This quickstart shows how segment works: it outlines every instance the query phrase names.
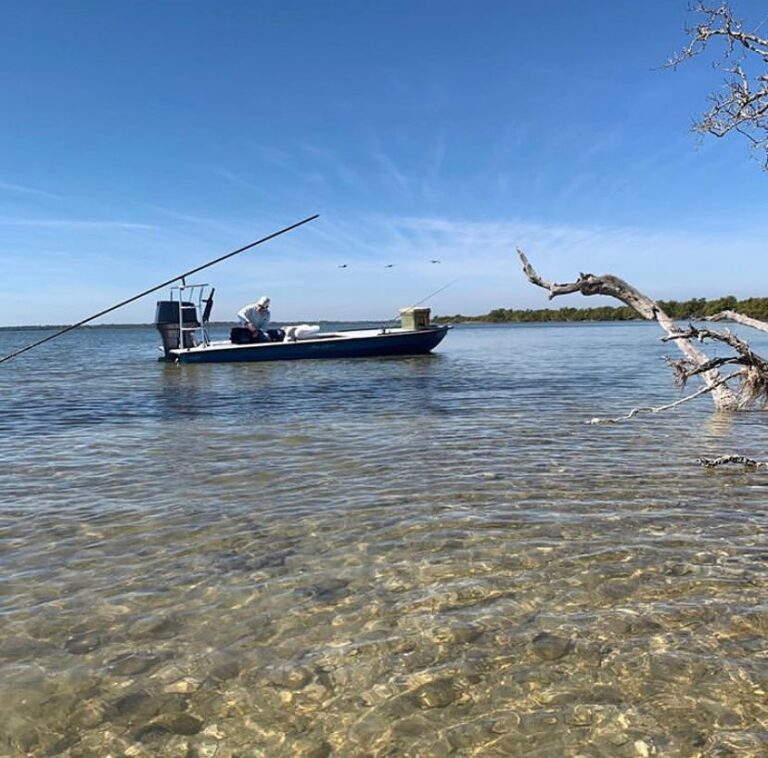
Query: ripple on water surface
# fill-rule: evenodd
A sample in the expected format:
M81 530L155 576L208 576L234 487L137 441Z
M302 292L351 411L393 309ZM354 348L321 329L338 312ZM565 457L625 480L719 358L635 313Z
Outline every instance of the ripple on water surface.
M93 330L48 344L45 375L31 356L0 375L0 615L0 753L12 755L516 756L763 755L768 731L766 480L759 475L695 468L693 458L735 450L764 458L763 414L718 418L704 404L629 424L598 428L583 421L674 398L654 330L643 325L457 328L434 356L412 359L181 368L155 364L150 330Z

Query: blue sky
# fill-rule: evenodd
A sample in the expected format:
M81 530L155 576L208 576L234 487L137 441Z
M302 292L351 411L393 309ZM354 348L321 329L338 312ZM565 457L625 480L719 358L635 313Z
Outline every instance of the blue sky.
M701 58L673 72L659 66L685 42L684 26L694 21L684 0L497 2L380 1L62 2L0 0L0 325L68 323L316 212L322 216L307 226L205 272L203 279L217 285L216 320L232 319L239 305L270 294L274 320L387 318L457 279L427 303L439 314L478 314L499 307L547 307L546 295L523 279L513 248L522 246L542 275L562 282L583 271L616 273L656 298L768 296L768 177L741 139L700 139L688 129L724 77ZM151 322L155 295L104 318L113 322ZM768 28L768 10L761 0L733 0L737 16ZM558 304L584 306L597 304L574 295Z

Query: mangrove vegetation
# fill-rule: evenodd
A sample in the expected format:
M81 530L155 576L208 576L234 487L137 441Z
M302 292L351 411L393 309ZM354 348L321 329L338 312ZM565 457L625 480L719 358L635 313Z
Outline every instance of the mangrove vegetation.
M483 315L468 316L460 314L449 316L439 316L434 320L443 323L476 322L505 323L616 321L641 320L641 316L632 308L625 306L600 306L582 308L574 307L531 309L496 308ZM672 319L679 320L708 318L724 311L736 311L749 317L763 321L768 321L768 297L751 297L740 301L733 294L715 299L695 298L683 301L670 300L657 302Z

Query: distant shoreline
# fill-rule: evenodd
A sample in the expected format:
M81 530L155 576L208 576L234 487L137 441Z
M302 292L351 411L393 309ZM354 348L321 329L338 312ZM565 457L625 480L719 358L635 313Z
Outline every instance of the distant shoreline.
M108 323L86 324L76 328L80 329L125 329L143 327L155 329L155 324L151 322L138 322L134 323ZM279 321L274 323L284 326L288 326L309 323L326 324L330 323L359 324L373 324L378 325L390 322L383 320L356 320L352 321L342 320L310 320L296 321ZM48 324L46 325L28 325L0 326L0 331L23 330L43 331L65 329L72 325L66 324ZM238 325L233 320L223 322L209 322L209 327L216 328L230 328Z
M486 314L471 316L460 314L434 316L432 320L438 324L485 323L489 324L510 323L565 323L617 321L644 321L635 311L627 306L567 307L556 309L515 309L497 308ZM702 319L725 310L734 310L758 320L768 321L768 297L751 298L739 300L734 296L726 296L713 300L696 298L686 301L658 301L659 305L673 320ZM308 322L323 324L335 323L380 325L394 323L393 319L385 320L368 319L356 320L313 320L307 321L278 321L274 323L286 326ZM88 329L154 327L153 322L118 324L87 324L79 327ZM19 329L34 330L63 329L70 325L30 325L0 326L0 331ZM235 325L234 321L210 322L210 327L221 328Z
M529 319L494 319L486 317L458 316L445 317L438 316L430 320L432 324L457 326L462 325L495 326L507 324L575 324L616 323L653 323L637 315L625 318L551 318ZM293 322L276 322L280 326L290 326L304 323L327 324L342 324L361 328L390 327L393 321L375 320L349 321L341 320L325 321L304 320ZM75 328L87 330L122 329L133 329L140 328L155 329L155 323L138 322L132 323L87 324ZM30 325L0 326L0 332L19 331L51 331L67 329L69 325ZM208 325L213 328L230 328L237 325L233 322L214 322ZM702 316L691 315L682 317L675 317L675 320L702 320ZM768 321L768 316L761 319ZM728 322L727 318L722 321Z
M435 317L435 323L529 323L570 322L632 321L645 320L633 309L627 306L601 306L597 307L565 307L557 309L516 309L498 308L479 316L466 316L462 314ZM685 301L658 301L658 304L672 320L702 319L727 310L733 310L755 319L768 321L768 297L751 298L739 300L734 296L730 295L712 300L701 298L695 298Z

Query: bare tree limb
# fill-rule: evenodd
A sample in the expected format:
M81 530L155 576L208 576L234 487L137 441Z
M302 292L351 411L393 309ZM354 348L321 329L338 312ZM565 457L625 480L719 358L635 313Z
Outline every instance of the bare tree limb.
M712 391L715 387L710 387L705 385L697 391L685 397L666 405L654 407L637 407L632 409L629 413L624 416L611 418L604 418L596 417L591 419L586 423L593 424L614 424L629 420L642 413L648 413L653 414L669 410ZM741 372L734 372L728 376L721 378L719 384L724 384L729 380L737 378Z
M735 322L764 332L768 332L768 323L749 317L732 310L725 310L708 317L704 320L715 322L727 320Z
M650 320L656 320L669 337L675 340L678 347L692 366L704 366L710 360L708 356L693 345L689 338L677 339L681 332L676 324L661 308L656 302L620 278L612 275L599 276L581 273L575 282L561 284L550 282L539 275L534 269L523 252L518 247L517 252L523 266L523 270L530 283L547 290L551 299L559 295L579 292L584 295L606 295L619 300L632 308L644 318ZM722 378L715 366L703 369L699 374L712 394L714 405L719 410L737 410L742 406L738 395L731 390Z
M746 470L751 470L768 468L768 462L760 462L742 455L728 455L712 459L700 457L695 460L698 464L707 468L713 468L724 465L731 464L742 464Z
M579 292L584 295L604 295L613 297L620 300L640 314L644 318L648 320L657 319L660 309L656 303L623 280L612 275L597 276L581 273L576 282L561 284L550 282L539 276L533 268L522 250L518 247L517 252L523 264L523 270L530 282L550 291L549 300L559 295Z
M757 152L763 154L764 169L768 170L768 40L753 32L745 31L741 22L734 17L728 3L724 2L719 7L712 7L703 2L698 2L691 10L705 17L702 22L686 30L690 40L686 47L667 61L666 67L676 68L682 63L703 53L714 40L722 41L725 46L723 61L714 64L728 75L723 91L709 95L712 107L693 124L694 131L715 136L721 138L733 131L746 137ZM748 63L764 70L754 72L751 80L744 68ZM731 65L725 65L725 61L737 61Z
M703 329L690 325L687 330L662 338L663 341L682 339L686 340L695 339L702 341L708 339L725 343L735 351L736 355L711 358L703 364L696 365L686 360L669 362L675 372L678 383L682 386L692 377L728 365L740 365L744 367L739 373L741 384L738 399L738 408L743 409L759 403L764 408L768 403L768 362L752 350L748 344L729 331L721 332L709 329Z
M732 53L739 46L762 57L768 62L768 39L764 39L753 33L744 32L740 21L735 19L727 3L723 2L718 8L712 8L702 1L698 1L691 9L695 13L705 16L706 21L686 30L691 39L688 45L669 60L667 65L675 67L685 60L696 56L703 52L711 38L723 37L727 45L727 52Z

